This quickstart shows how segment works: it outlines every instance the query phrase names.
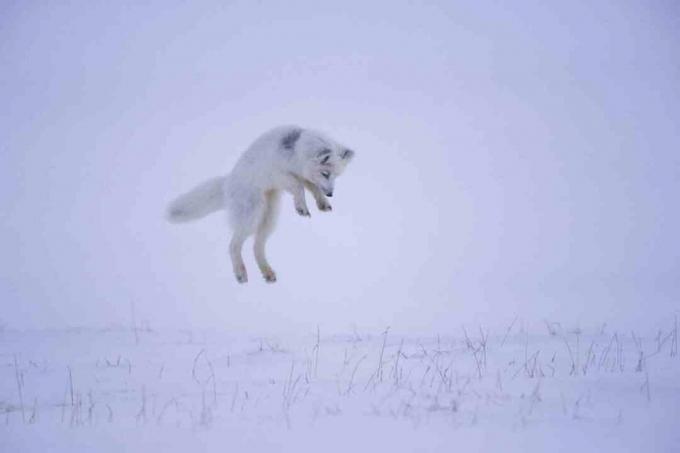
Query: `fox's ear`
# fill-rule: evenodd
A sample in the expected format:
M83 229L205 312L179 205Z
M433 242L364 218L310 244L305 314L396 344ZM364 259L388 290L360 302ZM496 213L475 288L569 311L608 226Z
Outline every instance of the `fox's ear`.
M341 154L341 159L346 160L344 161L349 161L354 157L355 153L353 150L349 149L345 149Z
M331 155L331 150L329 149L324 149L317 153L316 157L318 161L322 164L326 164L328 161Z

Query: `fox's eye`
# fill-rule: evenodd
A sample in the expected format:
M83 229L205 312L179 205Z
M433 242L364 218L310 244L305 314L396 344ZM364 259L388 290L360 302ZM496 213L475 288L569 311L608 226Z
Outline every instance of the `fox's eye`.
M330 173L326 171L322 171L324 172L321 172L321 174L324 178L329 179L330 175Z

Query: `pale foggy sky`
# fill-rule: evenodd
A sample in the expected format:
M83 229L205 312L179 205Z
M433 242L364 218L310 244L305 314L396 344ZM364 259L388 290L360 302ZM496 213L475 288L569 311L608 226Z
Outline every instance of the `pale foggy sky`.
M678 196L680 192L680 11L673 2L427 2L200 2L81 2L4 2L0 8L0 273L0 322L12 327L128 324L133 301L138 317L154 326L211 327L250 331L342 331L350 328L455 331L464 323L504 324L517 315L528 322L546 318L571 325L652 323L678 312L680 263ZM237 286L227 254L229 232L221 214L187 226L167 225L162 216L170 199L213 175L227 173L242 150L266 128L291 123L321 129L357 151L357 157L337 183L332 214L313 212L311 220L297 217L287 195L268 253L280 282L272 286L262 283L247 242L245 252L251 283Z

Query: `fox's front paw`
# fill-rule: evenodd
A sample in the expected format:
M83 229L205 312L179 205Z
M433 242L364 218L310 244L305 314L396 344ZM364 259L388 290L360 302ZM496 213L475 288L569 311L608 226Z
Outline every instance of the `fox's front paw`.
M327 212L332 211L332 206L327 202L319 202L318 204L317 202L318 209L321 211Z
M296 210L298 214L304 217L311 217L311 215L309 211L306 207L296 207Z

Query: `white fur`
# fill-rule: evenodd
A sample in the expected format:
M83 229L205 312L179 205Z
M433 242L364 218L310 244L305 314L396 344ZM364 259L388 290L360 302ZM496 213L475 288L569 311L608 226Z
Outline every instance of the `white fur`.
M354 156L354 152L319 132L292 126L282 126L264 133L243 153L228 176L210 179L172 202L168 209L168 219L175 224L200 218L223 208L227 210L233 234L230 244L230 254L236 279L241 283L247 282L247 273L241 254L243 242L251 235L255 235L254 250L256 261L266 281L276 282L276 276L265 256L266 240L275 227L281 190L286 191L293 195L296 210L298 214L309 217L310 213L305 201L305 189L311 192L320 211L328 211L332 209L325 195L332 196L335 178L343 171L346 165Z
M171 203L168 209L167 216L168 220L173 223L180 223L198 219L203 217L224 207L224 199L223 188L226 177L216 177L204 182L189 192L179 197Z

